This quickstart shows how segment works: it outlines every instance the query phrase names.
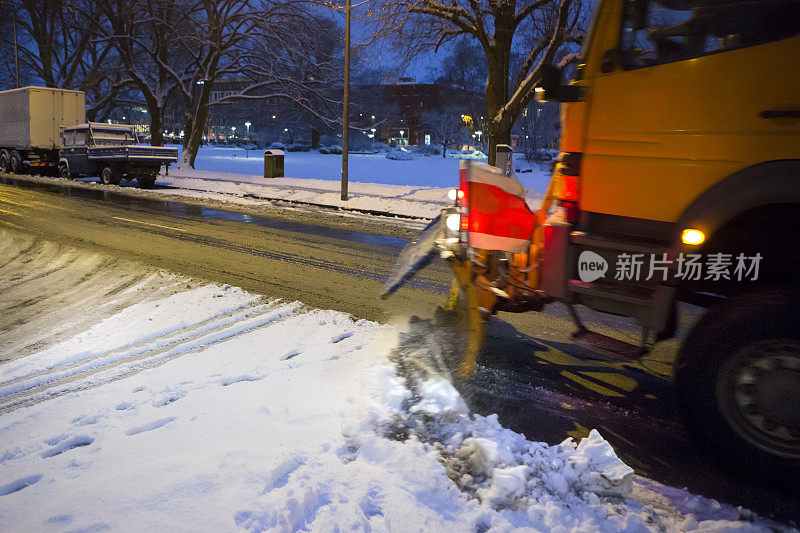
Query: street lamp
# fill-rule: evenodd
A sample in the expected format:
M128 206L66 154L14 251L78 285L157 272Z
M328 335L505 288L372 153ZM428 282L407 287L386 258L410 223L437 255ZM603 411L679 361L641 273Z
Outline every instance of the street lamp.
M248 121L244 123L247 129L246 143L245 147L246 153L246 157L249 158L248 145L249 147L249 129L252 123Z
M405 131L404 130L400 130L399 132L401 137L401 141L400 144L402 147L404 139L404 135Z
M344 71L342 121L342 161L340 195L341 201L348 201L349 162L348 158L349 148L349 102L350 80L350 63L351 41L351 0L346 0L345 21Z
M372 128L370 129L371 133L370 138L372 139L372 143L374 144L374 140L376 129L377 128Z

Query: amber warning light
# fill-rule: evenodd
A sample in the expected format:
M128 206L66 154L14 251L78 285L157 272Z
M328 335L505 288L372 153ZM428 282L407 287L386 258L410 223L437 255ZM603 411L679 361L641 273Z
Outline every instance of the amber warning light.
M702 231L695 229L688 228L683 230L681 237L682 243L690 245L697 245L702 244L705 240L705 235Z

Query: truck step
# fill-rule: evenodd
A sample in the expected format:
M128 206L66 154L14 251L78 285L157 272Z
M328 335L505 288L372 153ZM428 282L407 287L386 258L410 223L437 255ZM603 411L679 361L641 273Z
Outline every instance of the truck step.
M586 348L610 357L618 359L636 359L646 354L648 350L640 346L635 345L595 332L585 329L579 329L571 335L572 340L577 344Z
M654 287L650 286L635 286L601 279L593 282L586 282L572 279L568 281L568 289L570 292L622 302L635 306L648 308L652 306L654 291Z
M664 246L660 246L644 242L636 242L629 240L625 240L618 238L605 237L595 234L591 234L581 231L571 231L570 238L571 243L601 249L632 253L641 253L649 256L651 254L660 256L669 249Z

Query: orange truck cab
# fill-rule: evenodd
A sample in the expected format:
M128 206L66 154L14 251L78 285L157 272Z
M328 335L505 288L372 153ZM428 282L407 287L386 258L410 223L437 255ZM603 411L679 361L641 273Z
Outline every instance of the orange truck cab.
M678 336L678 310L689 304L703 314L681 341L674 377L678 404L693 434L723 461L772 480L795 482L800 472L800 0L599 0L572 80L565 81L555 66L544 71L538 98L562 103L561 153L540 209L534 213L526 206L520 184L501 169L462 161L460 188L452 194L453 205L401 254L398 264L409 264L386 281L388 295L435 250L448 261L456 277L452 302L460 302L467 318L467 347L458 374L471 374L489 317L496 312L538 311L546 301L566 304L577 327L572 340L610 358L628 360L643 356L657 342ZM592 331L581 322L577 305L632 319L641 330L641 342L633 344Z

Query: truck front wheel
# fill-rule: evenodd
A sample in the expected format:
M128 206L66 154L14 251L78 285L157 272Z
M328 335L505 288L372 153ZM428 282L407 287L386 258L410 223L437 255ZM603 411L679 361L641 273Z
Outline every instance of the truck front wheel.
M70 180L74 179L75 177L76 176L71 173L70 172L68 166L66 163L61 163L59 166L59 176L62 178Z
M723 305L708 312L698 323L685 340L677 364L675 379L678 404L691 432L711 454L737 470L747 472L769 482L790 483L800 475L800 291L787 289L761 290L729 298Z

